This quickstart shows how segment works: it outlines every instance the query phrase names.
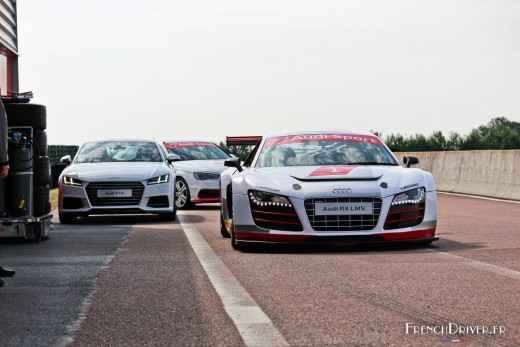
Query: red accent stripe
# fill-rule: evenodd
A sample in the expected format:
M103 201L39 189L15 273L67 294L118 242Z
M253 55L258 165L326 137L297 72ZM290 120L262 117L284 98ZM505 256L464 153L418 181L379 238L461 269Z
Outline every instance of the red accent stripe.
M389 214L395 214L411 212L420 210L424 210L426 208L422 207L421 208L417 208L405 210L394 211L390 211Z
M266 214L279 215L286 216L297 217L297 215L295 214L290 213L272 212L268 212L256 210L252 210L253 213L261 213Z
M277 223L282 224L297 225L301 225L301 223L297 222L291 222L279 221L269 220L257 218L253 218L253 220L258 221L260 221L272 223L276 224Z
M434 228L432 229L418 230L407 232L382 233L378 233L377 235L382 237L386 240L408 240L415 239L430 238L435 236L436 229Z
M384 223L386 224L399 222L412 220L417 219L423 218L424 216L425 215L421 215L419 216L406 218L393 220L388 220Z
M191 202L194 203L199 203L216 202L220 202L220 198L204 198L200 199L192 199Z

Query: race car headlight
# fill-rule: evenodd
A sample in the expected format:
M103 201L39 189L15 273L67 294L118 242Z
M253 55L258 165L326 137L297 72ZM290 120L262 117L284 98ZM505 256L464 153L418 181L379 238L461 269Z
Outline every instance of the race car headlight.
M147 184L150 185L165 183L169 182L170 175L168 174L164 175L163 175L149 179L147 180Z
M249 196L250 200L255 204L259 206L275 206L288 207L292 207L292 205L288 198L280 195L264 192L265 191L249 190Z
M76 178L71 177L67 176L63 176L62 178L62 182L64 185L75 186L82 186L82 181Z
M394 198L393 203L392 201L392 206L398 205L409 204L417 204L421 203L425 201L425 189L423 188L416 188L397 195Z
M220 175L221 174L216 173L198 172L194 172L194 177L198 180L214 180L219 179Z

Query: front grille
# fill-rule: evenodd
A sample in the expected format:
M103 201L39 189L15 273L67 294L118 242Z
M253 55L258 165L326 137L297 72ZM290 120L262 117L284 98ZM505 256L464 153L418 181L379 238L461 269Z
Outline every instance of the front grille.
M332 232L341 231L358 231L373 230L377 224L379 217L382 203L381 199L373 198L323 198L321 199L311 199L305 200L305 208L312 228L316 231ZM315 215L315 202L324 203L372 203L373 209L373 214L363 215Z
M96 182L87 184L86 190L88 197L92 206L124 206L137 205L140 203L144 190L144 186L139 182ZM131 189L132 193L130 197L98 197L98 189L107 190L126 190Z

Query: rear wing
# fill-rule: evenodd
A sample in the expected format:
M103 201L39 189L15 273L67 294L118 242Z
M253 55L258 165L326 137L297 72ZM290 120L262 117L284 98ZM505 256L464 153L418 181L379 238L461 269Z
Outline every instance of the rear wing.
M262 136L246 136L234 137L226 136L226 146L253 146L257 144L262 138Z

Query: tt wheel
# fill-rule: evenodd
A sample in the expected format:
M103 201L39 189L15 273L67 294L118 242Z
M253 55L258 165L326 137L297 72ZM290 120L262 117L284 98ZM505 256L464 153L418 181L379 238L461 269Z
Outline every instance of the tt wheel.
M176 182L175 183L175 207L181 210L188 209L193 206L192 205L190 198L189 188L185 180L181 178L177 178Z
M61 224L72 224L76 223L77 219L77 216L72 214L67 214L59 213L59 219Z

